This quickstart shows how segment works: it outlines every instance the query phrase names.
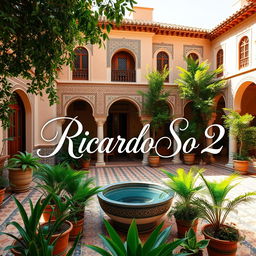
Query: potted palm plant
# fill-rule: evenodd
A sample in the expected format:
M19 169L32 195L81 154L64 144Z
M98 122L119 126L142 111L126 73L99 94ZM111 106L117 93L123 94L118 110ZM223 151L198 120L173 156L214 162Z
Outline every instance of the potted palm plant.
M250 125L250 123L254 118L253 116L247 113L243 115L241 115L237 112L231 109L224 108L226 109L224 109L227 114L223 116L225 128L226 127L230 129L230 133L237 138L238 142L239 149L237 153L233 155L234 169L239 172L243 174L247 173L248 171L249 166L248 147L250 143L252 143L251 139L247 136L246 137L247 132L246 132Z
M171 92L164 90L164 82L168 76L169 72L166 67L162 72L157 71L153 71L147 74L147 78L149 87L147 92L139 91L138 93L143 96L144 101L143 104L145 114L151 117L151 124L150 122L151 133L154 140L156 139L157 130L171 118L169 108L167 104L167 99ZM155 167L159 166L160 162L160 157L156 153L154 149L150 154L148 159L150 166Z
M237 206L243 203L247 203L253 200L256 195L256 192L249 192L229 200L228 196L232 189L234 189L238 184L237 180L240 176L233 174L225 178L220 181L207 181L201 173L200 175L207 189L210 199L210 200L203 198L198 198L195 202L200 211L202 217L209 223L203 227L203 233L206 239L210 239L209 245L207 248L209 256L217 256L226 255L235 256L237 249L237 244L241 237L238 230L234 227L230 226L226 224L226 220L229 214L233 211L235 211Z
M12 191L16 192L17 193L24 192L29 190L33 175L33 171L37 170L40 167L39 158L34 157L31 153L25 152L26 153L21 152L18 154L14 155L14 157L10 159L9 158L8 166L9 176L9 180Z
M88 177L81 179L76 179L70 180L66 187L65 186L65 190L67 193L67 201L69 201L71 210L70 211L68 220L73 224L73 228L71 231L70 236L70 240L75 240L77 236L82 235L83 231L84 221L84 209L87 204L89 199L100 191L100 187L98 187L94 186L94 179L92 178L86 178Z
M39 172L37 172L35 176L36 180L37 186L42 192L43 196L42 203L48 195L56 195L56 197L51 200L43 212L43 216L45 221L49 221L49 219L53 220L58 214L59 209L56 205L55 199L58 198L63 202L67 201L66 200L65 195L65 187L70 183L75 181L73 180L80 180L84 179L85 175L84 171L74 171L69 165L65 164L60 164L52 166L48 165L42 165Z
M127 239L124 243L120 236L115 230L108 222L104 220L104 223L110 237L104 236L100 236L105 245L107 250L93 245L86 245L90 248L96 252L100 255L109 256L126 256L130 255L137 256L169 256L182 255L173 253L174 249L176 249L186 239L179 239L173 242L166 243L170 233L171 227L166 228L161 232L162 226L163 228L163 223L158 226L150 235L143 245L140 240L135 220L133 220L129 228L127 235ZM190 254L181 254L185 256Z
M32 201L29 198L30 208L30 214L28 215L26 211L20 202L14 197L13 198L16 204L22 220L22 224L14 221L7 224L15 227L18 232L18 236L11 233L0 232L1 235L6 235L14 239L12 245L6 247L5 250L10 250L16 256L49 256L56 255L56 249L58 249L58 244L61 244L63 250L58 255L62 255L71 256L78 241L77 239L71 249L67 253L67 246L65 249L63 246L63 240L62 238L65 232L65 220L66 216L62 216L54 222L50 229L44 229L39 225L40 217L44 209L51 199L51 196L47 196L42 205L40 199L33 205ZM62 233L60 235L60 229Z
M196 194L203 188L201 185L195 185L201 172L203 172L203 169L198 169L197 167L193 167L186 173L184 169L177 169L175 175L162 169L162 171L166 174L168 178L163 180L166 185L173 191L175 191L176 195L178 196L178 200L175 205L173 209L170 213L170 216L174 215L176 221L178 233L178 237L184 237L186 232L192 227L195 232L197 231L198 217L200 216L200 212L198 208L194 204Z
M200 137L201 131L197 128L199 128L194 120L190 120L192 121L189 121L189 124L186 130L180 130L179 135L180 138L183 143L184 144L188 139L193 137L193 138L197 139ZM187 153L183 152L183 159L184 163L188 165L192 165L195 163L195 159L196 155L195 151L194 151ZM185 128L185 122L181 122L180 127L181 128Z
M200 240L198 243L195 231L191 228L190 228L188 232L186 232L185 236L186 240L183 242L181 244L182 249L179 251L182 253L189 253L189 255L194 256L203 256L203 249L204 249L208 246L209 242L209 240Z
M180 71L179 78L176 82L180 91L180 97L189 101L192 103L192 108L194 119L197 125L199 131L203 131L200 135L201 147L205 148L207 143L204 134L204 132L208 125L209 120L212 118L212 114L214 111L214 99L226 85L226 81L217 78L218 74L224 72L221 66L215 70L211 70L209 64L205 61L200 63L192 58L186 58L187 68L178 67ZM208 156L202 156L203 160L206 161Z

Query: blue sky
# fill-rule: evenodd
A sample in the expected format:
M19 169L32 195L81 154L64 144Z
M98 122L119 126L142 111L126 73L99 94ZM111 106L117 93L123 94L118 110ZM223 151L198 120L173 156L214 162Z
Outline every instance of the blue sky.
M206 28L210 29L214 27L234 12L232 6L235 0L177 0L137 0L137 6L148 7L154 7L154 15L153 17L154 21L164 22L168 23Z

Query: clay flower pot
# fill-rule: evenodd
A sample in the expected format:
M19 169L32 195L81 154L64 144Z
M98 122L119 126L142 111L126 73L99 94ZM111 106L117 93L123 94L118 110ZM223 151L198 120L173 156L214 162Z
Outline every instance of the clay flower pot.
M72 222L73 227L70 233L69 239L70 241L74 241L77 237L78 236L82 234L83 232L84 221L84 217L82 214L81 216L77 216L77 219L75 220L70 220L71 224Z
M249 165L249 161L235 160L234 159L233 163L235 171L237 171L241 173L242 174L244 174L248 173Z
M154 167L159 167L160 163L160 157L156 155L152 155L148 157L149 165L149 166Z
M208 254L210 256L232 256L236 256L237 246L238 242L236 241L232 241L220 240L213 237L207 234L206 229L212 226L209 224L203 227L202 233L204 234L205 238L210 240L209 244L207 248Z
M30 189L30 185L32 181L33 172L32 169L28 168L24 171L20 168L9 168L9 178L10 186L13 192L18 193L25 192L29 190Z
M72 223L68 221L66 221L61 224L61 229L60 233L56 234L56 233L51 236L51 242L54 242L58 237L58 239L54 246L53 252L53 256L65 256L67 252L68 246L69 236L71 231L73 227ZM40 226L50 225L48 224L50 223L45 223Z
M184 220L180 220L176 219L177 229L179 239L180 238L181 238L185 237L185 233L192 227L192 228L196 234L197 231L198 221L198 219L192 220L194 221Z
M5 197L5 192L6 188L0 188L0 206L2 204Z
M195 160L195 153L185 153L183 156L184 162L185 164L190 165L194 164Z
M82 165L82 169L87 170L89 170L90 163L90 159L84 160L86 159L83 159L81 165Z
M15 256L21 256L22 254L15 249L13 248L10 249L12 254ZM15 239L12 244L12 246L17 245L17 243L18 243Z

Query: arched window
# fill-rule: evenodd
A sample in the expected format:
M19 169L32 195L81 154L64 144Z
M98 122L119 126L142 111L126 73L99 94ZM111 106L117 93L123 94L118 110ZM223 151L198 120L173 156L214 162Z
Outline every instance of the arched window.
M136 77L135 62L133 56L129 53L125 51L119 51L112 57L111 66L111 81L117 81L130 82L134 82L136 81Z
M157 56L157 70L160 72L162 72L165 66L166 66L167 69L169 69L169 58L168 54L162 51L158 53ZM169 82L169 74L168 76L165 81L165 82Z
M199 56L195 53L190 53L188 56L188 58L190 58L194 60L194 61L199 60Z
M222 64L223 66L223 56L224 54L223 49L221 49L217 52L216 61L217 66L216 64L217 68L219 68ZM223 72L222 72L216 77L219 77L223 76Z
M247 38L246 36L242 38L239 44L239 68L243 68L249 65L249 41L248 36Z
M76 80L88 80L88 50L82 47L79 47L75 49L75 57L73 73L73 79Z

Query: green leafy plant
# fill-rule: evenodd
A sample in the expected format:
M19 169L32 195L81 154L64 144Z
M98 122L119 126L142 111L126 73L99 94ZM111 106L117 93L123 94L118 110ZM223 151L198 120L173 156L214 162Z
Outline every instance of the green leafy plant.
M201 217L211 224L211 229L206 232L212 237L224 240L234 241L238 241L240 238L239 232L232 227L224 225L229 214L236 209L237 206L243 203L248 203L255 199L254 196L256 196L256 192L249 192L242 195L238 196L233 199L229 199L228 196L231 190L235 188L239 183L235 181L240 177L235 174L233 174L225 178L220 181L210 181L206 180L204 176L200 174L201 178L202 178L207 189L208 193L210 197L210 201L204 198L198 198L195 202L201 213Z
M19 153L19 154L14 155L14 157L10 159L9 159L7 168L19 168L23 170L24 171L27 169L37 170L40 166L39 159L40 158L34 157L32 153L24 152L26 153L20 152Z
M163 227L163 223L158 226L151 234L147 240L144 244L140 241L138 232L135 220L133 220L129 228L127 236L127 239L124 243L118 234L110 224L104 219L104 223L110 237L99 235L108 250L92 245L87 245L87 246L101 255L108 256L126 256L130 255L137 256L168 256L177 255L184 256L190 254L174 254L173 250L177 248L186 239L180 239L170 243L166 243L171 231L171 227L164 229L161 233L161 228Z
M0 95L0 119L3 126L7 128L10 124L10 117L11 111L10 102L13 95L13 86L8 80L9 77L16 77L20 76L28 80L27 85L27 91L36 95L45 93L47 94L51 105L58 102L57 91L54 82L58 76L58 71L65 65L72 65L74 58L74 49L76 45L97 44L101 46L106 39L114 24L120 24L126 11L132 11L135 0L99 0L95 1L91 0L64 1L60 0L53 1L49 0L34 0L28 1L22 0L18 2L5 0L2 0L0 14L1 18L0 23L1 28L0 33L1 42L0 49L1 54L0 65L0 82L1 86Z
M250 125L250 123L254 118L253 116L247 113L243 115L241 115L237 112L231 109L226 108L224 109L227 113L227 115L223 115L224 123L225 127L230 129L230 133L237 138L237 139L239 143L239 147L238 154L234 155L233 158L239 160L242 156L242 158L246 158L248 153L248 146L252 143L246 134L246 132Z
M209 240L202 240L198 242L196 236L196 234L192 228L190 228L188 232L187 231L185 236L186 240L185 241L181 243L181 248L182 246L181 252L192 253L196 256L203 256L202 250L208 246L209 242Z
M4 178L6 177L0 176L0 189L1 189L5 188L9 186L9 182L8 179Z
M0 154L0 156L2 156L6 146L6 144L8 141L12 141L15 139L13 137L10 137L2 139L2 148Z
M47 234L40 228L39 223L40 218L46 206L49 202L51 200L51 196L47 196L42 204L40 199L33 205L32 201L29 199L30 209L30 216L28 216L25 209L19 201L14 197L13 198L16 204L22 219L22 224L15 221L10 222L6 225L11 225L15 227L18 231L18 235L13 235L13 233L0 232L1 235L6 235L14 239L17 242L12 245L6 247L5 250L9 250L13 248L24 256L51 256L53 251L54 246L58 239L51 241L51 237L58 229L62 224L65 219L65 215L55 221L53 226L51 224L51 229L47 231ZM78 240L77 240L69 251L67 255L71 256L74 250Z
M199 131L204 131L206 128L214 110L214 99L220 92L225 86L226 82L227 81L223 80L217 79L217 75L223 72L222 66L215 70L211 70L209 65L207 61L200 63L198 61L191 58L186 58L187 70L181 67L177 67L181 71L179 75L179 79L175 80L179 88L181 98L191 101L194 120L197 124ZM206 142L205 138L204 133L201 133L201 141L202 147L206 147Z
M138 93L143 96L144 100L143 104L144 110L147 115L151 116L152 119L151 124L151 128L152 136L155 140L157 130L165 123L170 119L170 113L169 108L167 104L167 99L171 92L164 90L164 83L169 73L168 68L167 70L166 66L162 72L156 71L149 72L147 75L148 85L148 92L139 91Z
M196 167L192 167L188 172L181 168L177 169L175 175L162 169L162 171L166 174L168 178L163 180L166 185L172 190L175 191L179 199L178 200L174 207L174 210L170 214L174 214L175 218L181 220L193 220L199 217L200 213L197 207L194 206L194 202L197 194L203 187L202 185L195 185L198 179L203 170Z

